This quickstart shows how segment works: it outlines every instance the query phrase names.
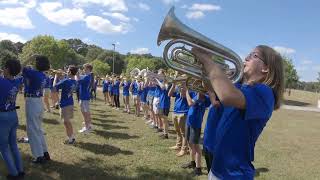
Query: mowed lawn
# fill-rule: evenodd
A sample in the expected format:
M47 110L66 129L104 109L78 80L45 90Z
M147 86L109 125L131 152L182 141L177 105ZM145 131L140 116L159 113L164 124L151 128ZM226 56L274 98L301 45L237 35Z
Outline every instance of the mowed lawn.
M167 148L175 144L175 136L172 125L168 141L158 138L159 133L155 133L155 130L148 127L143 119L117 111L104 104L101 92L98 92L98 101L91 103L94 131L87 135L76 133L77 143L73 146L63 144L65 137L64 127L59 118L57 109L52 113L46 113L43 124L52 160L45 165L34 165L30 163L31 155L29 144L19 144L27 174L25 179L86 179L90 180L97 179L144 179L148 180L159 179L207 179L207 174L197 178L191 176L191 170L183 170L178 166L190 160L187 156L179 158L175 156L175 152ZM256 179L286 179L290 180L297 179L320 179L320 113L284 110L280 110L275 112L257 143L254 163L257 170ZM20 126L18 132L18 137L26 136L25 126L24 105L23 97L18 97L18 103L21 107L19 114ZM74 128L77 132L82 126L82 118L80 114L78 105L76 105ZM4 179L3 175L7 173L2 160L0 160L0 179ZM205 167L204 157L202 166ZM202 169L205 174L207 169Z

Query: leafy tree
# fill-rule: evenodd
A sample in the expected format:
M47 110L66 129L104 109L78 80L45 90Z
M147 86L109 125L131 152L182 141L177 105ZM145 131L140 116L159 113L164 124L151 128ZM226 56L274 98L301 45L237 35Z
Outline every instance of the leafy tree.
M93 73L100 76L104 76L109 73L110 73L110 66L106 63L103 62L99 60L95 60L90 63L93 65Z
M102 53L103 53L103 49L97 46L90 46L88 49L88 51L85 57L85 61L88 62L90 62L96 59L97 59L98 55Z
M157 58L148 58L144 56L134 55L129 55L131 56L127 56L125 60L127 63L126 71L125 71L127 74L130 73L131 70L135 68L139 68L140 70L144 69L148 69L147 68L152 71L157 70L161 68L165 69L166 67L163 63L162 61Z
M81 39L70 39L66 40L62 40L65 41L69 44L70 49L71 48L77 53L85 57L88 52L88 45L80 40Z
M110 66L112 72L113 64L113 54L114 56L114 73L116 74L120 74L123 70L124 69L126 64L124 60L124 56L117 52L114 52L110 50L105 50L97 56L97 59L101 60L103 62L108 63L109 67Z
M285 75L285 80L286 88L290 88L288 89L294 88L296 87L299 80L299 78L297 74L297 72L292 62L292 60L286 57L283 57L284 61Z
M0 49L0 69L3 69L4 67L5 62L10 59L17 58L17 55L10 51L6 49Z
M5 49L17 55L18 53L17 49L12 41L8 40L4 40L0 41L0 49L3 50Z

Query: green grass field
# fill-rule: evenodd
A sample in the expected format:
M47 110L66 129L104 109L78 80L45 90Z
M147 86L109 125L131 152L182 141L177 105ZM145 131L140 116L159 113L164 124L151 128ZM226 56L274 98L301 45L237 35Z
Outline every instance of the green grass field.
M53 160L44 165L34 165L30 163L31 155L29 144L19 144L27 174L25 179L86 179L90 180L95 179L144 179L148 180L152 179L207 179L207 174L197 178L190 176L191 170L183 170L179 166L189 160L187 156L177 158L174 151L167 149L175 143L175 136L171 127L169 140L161 140L155 131L146 126L143 119L114 110L101 101L102 94L99 92L99 99L91 105L93 118L94 131L87 135L76 133L77 142L75 146L65 145L63 143L65 136L64 128L59 119L59 115L57 110L52 113L45 113L43 126L45 131L50 153ZM281 110L275 112L257 143L254 163L257 170L256 179L278 179L299 180L320 179L320 114L309 112ZM23 97L18 97L18 105L22 106L19 111L20 125L17 137L26 136ZM83 126L78 106L76 106L74 125L75 130L79 130ZM7 173L3 163L0 159L0 175ZM202 166L205 167L204 157Z

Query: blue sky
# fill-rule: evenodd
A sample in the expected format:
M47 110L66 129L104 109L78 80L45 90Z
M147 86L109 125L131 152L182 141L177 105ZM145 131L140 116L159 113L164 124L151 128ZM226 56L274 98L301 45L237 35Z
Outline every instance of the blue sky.
M232 49L243 58L253 48L259 44L269 45L288 57L292 58L301 80L310 81L315 81L320 71L320 62L319 57L320 53L320 1L312 0L305 1L301 0L270 0L266 1L250 0L235 1L231 0L203 0L199 1L191 0L59 0L0 0L0 40L7 39L14 41L27 41L36 35L43 34L54 35L57 39L68 38L78 38L89 44L95 44L107 49L112 49L112 43L116 43L116 50L122 53L150 53L156 56L162 56L163 46L158 47L156 43L158 32L165 16L171 6L175 6L175 12L177 17L188 26L216 41Z

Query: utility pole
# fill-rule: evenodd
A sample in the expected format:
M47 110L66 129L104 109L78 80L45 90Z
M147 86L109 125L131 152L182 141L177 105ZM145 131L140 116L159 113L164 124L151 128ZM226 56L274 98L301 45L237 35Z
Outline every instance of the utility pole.
M115 53L115 43L111 44L113 45L113 65L112 72L114 75L114 67Z

